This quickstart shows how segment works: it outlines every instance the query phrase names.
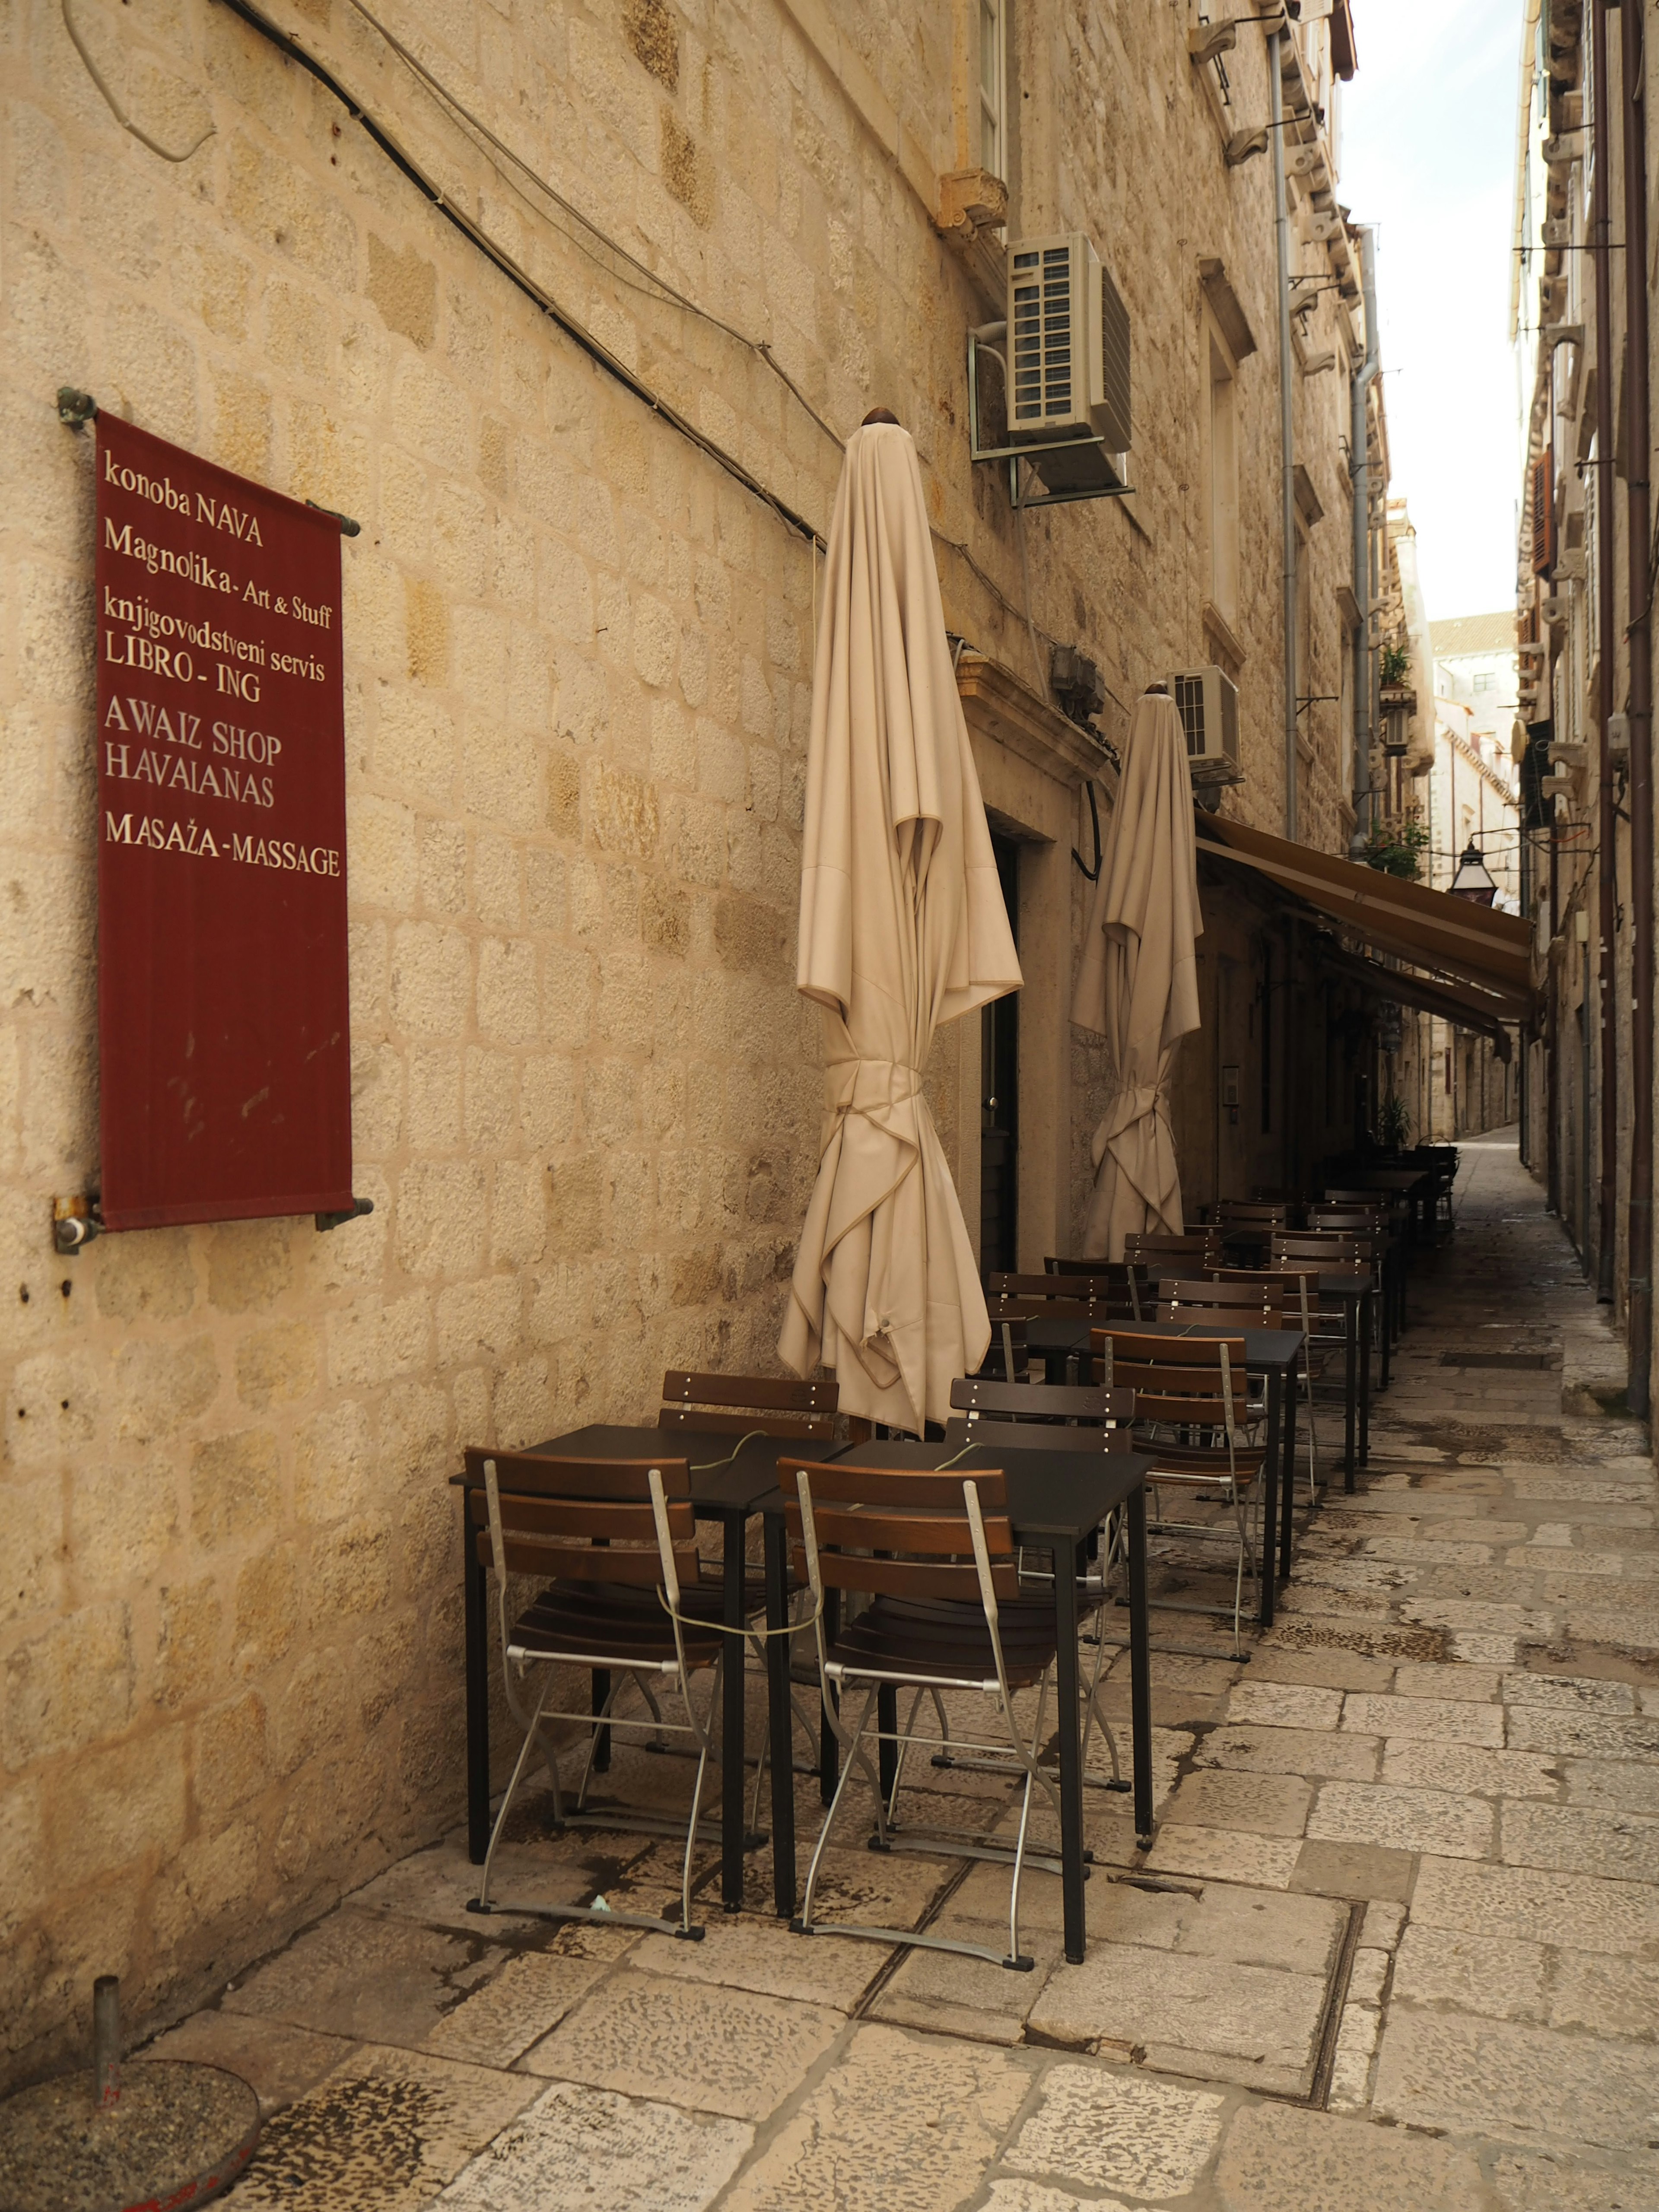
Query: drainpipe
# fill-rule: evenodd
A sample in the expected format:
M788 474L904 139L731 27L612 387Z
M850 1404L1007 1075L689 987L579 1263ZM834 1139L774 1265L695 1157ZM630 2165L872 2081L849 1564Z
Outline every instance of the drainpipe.
M1609 754L1609 728L1615 696L1614 532L1613 505L1613 391L1609 232L1610 169L1612 155L1607 71L1607 0L1593 0L1591 25L1594 83L1594 165L1591 219L1596 341L1595 382L1598 424L1609 426L1598 438L1596 462L1596 559L1601 586L1598 592L1598 965L1600 1172L1597 1211L1597 1297L1602 1303L1613 1298L1617 1230L1618 1112L1616 987L1614 975L1617 876L1614 799ZM1553 394L1554 354L1549 371Z
M1370 483L1367 399L1370 386L1379 369L1380 355L1376 283L1374 229L1370 225L1358 229L1366 349L1363 363L1352 381L1351 398L1350 467L1352 490L1353 592L1360 617L1354 653L1354 751L1352 787L1355 823L1351 842L1352 857L1360 858L1371 823L1370 773L1372 684Z
M1650 459L1650 446L1647 210L1642 10L1628 3L1620 9L1624 112L1628 494L1629 787L1632 994L1630 1083L1632 1102L1628 1195L1628 1327L1630 1352L1628 1404L1639 1417L1649 1415L1652 1327L1654 833L1651 758L1652 693Z
M1290 302L1289 222L1284 138L1285 125L1281 57L1286 30L1275 30L1267 40L1276 229L1279 357L1283 553L1283 594L1285 720L1285 836L1294 842L1297 834L1297 555Z

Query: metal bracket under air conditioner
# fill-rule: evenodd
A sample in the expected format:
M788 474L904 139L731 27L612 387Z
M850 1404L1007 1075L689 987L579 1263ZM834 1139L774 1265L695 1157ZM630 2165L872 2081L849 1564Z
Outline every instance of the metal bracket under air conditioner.
M968 335L967 368L971 463L1008 462L1011 505L1015 508L1041 507L1132 495L1136 487L1125 483L1021 496L1018 462L1046 453L1086 448L1105 449L1106 437L1099 434L984 447L979 442L979 399L977 360L981 343L978 332L970 329ZM1006 387L1007 379L1006 359L994 347L987 347L1003 367Z

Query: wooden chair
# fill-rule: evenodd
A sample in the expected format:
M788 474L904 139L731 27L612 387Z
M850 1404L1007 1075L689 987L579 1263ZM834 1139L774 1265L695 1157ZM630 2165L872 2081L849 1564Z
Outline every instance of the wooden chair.
M789 1539L815 1598L825 1711L846 1757L810 1866L800 1915L793 1924L802 1934L836 1933L883 1942L956 1952L1024 1972L1034 1964L1019 1948L1018 1905L1027 1863L1059 1872L1059 1859L1028 1851L1031 1804L1039 1789L1063 1819L1054 1777L1039 1759L1055 1645L1048 1608L1023 1603L1002 1473L976 1470L969 1476L790 1461L784 1473ZM817 1918L815 1904L822 1863L855 1767L872 1790L876 1848L941 1851L1012 1863L1007 1952L924 1932ZM877 1717L881 1692L906 1687L940 1698L951 1689L990 1696L1006 1737L987 1744L917 1733L921 1695L902 1727L894 1726L900 1757L912 1742L1008 1758L1024 1778L1020 1820L1012 1853L996 1838L921 1829L896 1834L870 1740L883 1735ZM854 1619L825 1632L823 1601L830 1591L872 1593L872 1602ZM1013 1711L1015 1692L1037 1688L1036 1720L1028 1740ZM863 1691L862 1705L850 1727L833 1693Z
M1196 1271L1220 1263L1218 1235L1213 1231L1204 1231L1194 1235L1137 1234L1125 1237L1125 1261L1129 1264L1148 1263L1162 1269L1164 1263L1172 1261L1190 1261Z
M664 1375L659 1426L692 1433L729 1432L735 1425L746 1433L796 1441L833 1439L838 1404L838 1382L833 1376L804 1381L743 1375L728 1376L670 1370ZM752 1622L764 1613L766 1601L763 1569L745 1564L743 1601L745 1619ZM724 1559L720 1554L705 1561L700 1592L723 1591ZM759 1798L766 1758L764 1743L757 1760L750 1826L758 1826ZM757 1670L764 1674L766 1652L758 1635L750 1636L746 1648ZM810 1747L814 1747L815 1730L798 1699L793 1699L794 1714ZM815 1689L816 1680L792 1665L792 1684ZM789 1593L796 1612L805 1585L794 1584Z
M659 1425L666 1429L729 1431L735 1426L749 1432L793 1440L832 1437L838 1405L838 1382L833 1376L805 1381L669 1370L664 1376Z
M1137 1436L1141 1448L1155 1455L1149 1478L1159 1531L1214 1541L1224 1523L1170 1521L1163 1515L1160 1492L1168 1486L1197 1497L1216 1492L1230 1514L1237 1546L1233 1626L1236 1655L1240 1651L1244 1578L1255 1579L1255 1535L1248 1507L1260 1497L1266 1446L1257 1439L1248 1401L1244 1338L1173 1338L1098 1329L1092 1334L1100 1382L1108 1389L1128 1388L1135 1394ZM1163 1609L1225 1614L1226 1609L1162 1598L1154 1601Z
M981 1378L1008 1383L1024 1383L1030 1373L1030 1358L1026 1316L1019 1312L1000 1311L992 1314L992 1337L977 1373Z
M1217 1209L1218 1221L1224 1226L1233 1224L1284 1228L1288 1227L1291 1208L1286 1201L1226 1200L1220 1202Z
M1045 1258L1045 1272L1068 1283L1087 1284L1088 1291L1076 1290L1067 1295L1088 1295L1103 1306L1108 1317L1141 1318L1141 1296L1148 1279L1146 1269L1122 1263L1082 1258L1073 1259L1049 1256Z
M945 1445L953 1449L1087 1449L1126 1452L1133 1448L1133 1395L1127 1390L1109 1391L1092 1385L1006 1385L970 1376L952 1382L951 1403L957 1413L945 1424ZM1085 1709L1082 1759L1085 1784L1096 1782L1087 1771L1089 1738L1097 1725L1109 1750L1112 1778L1098 1786L1124 1789L1115 1735L1098 1702L1098 1684L1105 1648L1098 1618L1109 1595L1109 1578L1124 1546L1120 1515L1114 1514L1091 1542L1090 1560L1078 1577L1079 1620L1086 1632L1092 1623L1096 1663L1082 1692ZM1018 1558L1022 1586L1052 1588L1053 1565L1031 1566L1023 1548ZM987 1771L987 1762L935 1753L935 1766L963 1765ZM941 1704L938 1709L942 1734L949 1737L948 1721ZM1005 1761L988 1769L1001 1771Z
M468 1452L469 1468L483 1475L487 1527L470 1528L482 1559L494 1569L506 1704L525 1736L490 1836L473 1912L510 1911L551 1920L601 1920L701 1939L691 1917L690 1875L702 1790L712 1747L708 1720L699 1716L690 1693L693 1674L712 1669L710 1716L718 1708L724 1640L717 1618L697 1619L682 1602L700 1580L688 1462L564 1461L544 1454ZM552 1785L556 1827L587 1819L586 1796L602 1730L690 1736L697 1756L683 1857L679 1919L560 1904L530 1906L491 1905L494 1856L532 1753L544 1763ZM589 1733L574 1816L566 1816L556 1747L544 1730L552 1721L574 1722ZM609 1674L613 1685L598 1712L550 1706L550 1696L571 1668ZM532 1576L545 1586L514 1621L508 1619L507 1576ZM673 1834L678 1824L617 1818L607 1809L603 1824ZM629 1681L642 1693L643 1716L617 1712L617 1699ZM684 1722L667 1720L659 1702L665 1691L680 1700ZM533 1700L520 1686L533 1668L542 1674Z
M1290 1326L1300 1326L1304 1340L1300 1367L1300 1383L1308 1429L1307 1468L1310 1506L1317 1503L1324 1490L1318 1476L1318 1446L1313 1383L1324 1377L1327 1355L1332 1346L1346 1346L1346 1310L1339 1301L1322 1303L1317 1270L1298 1269L1295 1262L1288 1261L1267 1269L1227 1268L1215 1271L1216 1285L1247 1286L1251 1293L1279 1297L1280 1320L1262 1325L1284 1328L1287 1314Z
M1285 1287L1277 1276L1257 1274L1249 1282L1219 1279L1221 1270L1217 1276L1201 1279L1164 1279L1158 1281L1154 1319L1163 1322L1199 1320L1273 1329L1284 1327Z

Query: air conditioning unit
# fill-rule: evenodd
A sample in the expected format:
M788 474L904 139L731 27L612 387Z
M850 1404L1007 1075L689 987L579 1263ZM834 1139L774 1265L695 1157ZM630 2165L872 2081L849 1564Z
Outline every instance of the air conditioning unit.
M1124 483L1131 438L1130 324L1121 297L1085 234L1076 233L1013 241L1008 252L1009 434L1012 442L1024 444L1097 436L1104 442L1031 453L1032 465L1050 491L1108 489Z
M1236 684L1219 666L1210 665L1170 672L1166 680L1182 721L1193 779L1195 783L1238 783L1245 780L1240 763L1238 724L1238 694Z

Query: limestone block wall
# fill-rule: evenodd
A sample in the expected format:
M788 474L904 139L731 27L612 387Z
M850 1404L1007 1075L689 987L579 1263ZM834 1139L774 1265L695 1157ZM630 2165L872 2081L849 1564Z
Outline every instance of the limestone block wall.
M583 1419L638 1416L666 1364L769 1368L818 1135L817 1035L792 988L816 561L792 514L825 527L845 432L879 400L916 434L951 628L1034 678L1021 553L1005 489L966 459L963 331L987 313L917 193L781 0L406 8L395 21L446 101L343 0L270 0L278 17L524 277L518 285L438 212L324 85L225 9L181 0L129 10L81 0L86 36L128 112L186 161L165 163L121 131L48 6L26 7L7 29L0 396L9 493L0 519L0 1348L7 1563L0 1607L0 2075L20 2077L69 2048L94 1972L120 1972L136 2017L182 2006L459 1812L461 1778L457 1525L446 1479L466 1442L525 1443ZM220 463L361 520L343 557L356 1180L375 1213L327 1236L292 1220L130 1235L54 1260L51 1201L97 1183L91 441L59 425L52 400L64 384ZM1030 612L1042 637L1079 643L1107 667L1119 705L1196 636L1190 516L1194 242L1146 179L1180 170L1223 217L1229 192L1171 10L1123 7L1120 33L1136 66L1109 94L1127 124L1154 74L1174 89L1139 171L1109 167L1094 115L1035 74L1026 87L1135 307L1147 471L1135 519L1112 504L1030 519ZM967 22L954 0L908 0L842 27L936 168L954 163ZM975 1156L976 1038L947 1031L928 1083L949 1149ZM1237 251L1272 252L1255 216ZM625 378L679 411L678 430Z

